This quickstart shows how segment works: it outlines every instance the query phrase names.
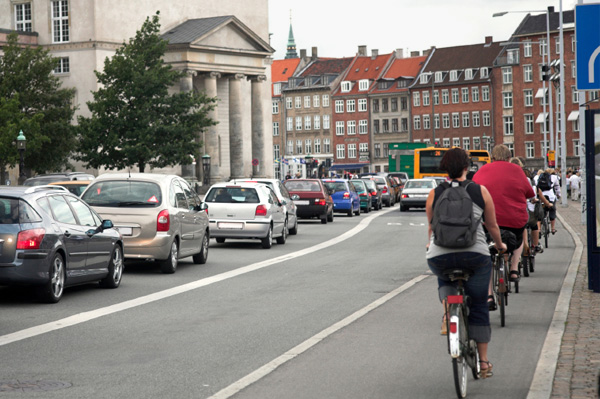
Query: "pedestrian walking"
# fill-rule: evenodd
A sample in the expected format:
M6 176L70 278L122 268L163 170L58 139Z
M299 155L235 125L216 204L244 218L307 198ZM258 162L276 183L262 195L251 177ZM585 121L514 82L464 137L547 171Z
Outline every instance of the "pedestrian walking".
M580 173L578 170L576 173L571 176L569 180L571 189L571 198L574 202L579 200L579 196L581 183Z

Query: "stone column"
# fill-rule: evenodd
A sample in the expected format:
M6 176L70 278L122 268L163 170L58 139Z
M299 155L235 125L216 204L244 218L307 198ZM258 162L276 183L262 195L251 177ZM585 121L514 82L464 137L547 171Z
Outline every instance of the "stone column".
M211 156L210 178L210 184L212 184L223 180L221 169L221 150L219 147L220 139L219 141L218 124L207 128L204 136L205 140L203 146L203 154L207 154ZM217 72L212 72L204 76L205 82L205 87L206 95L211 98L216 98L218 94L217 91L217 80L221 78L221 74ZM208 113L208 117L215 121L218 121L218 102L214 109ZM197 170L201 170L202 166L200 160L197 160Z
M181 78L180 83L180 88L181 92L189 92L193 91L193 80L197 73L196 71L190 70L185 70L185 75ZM182 177L187 178L194 178L198 179L200 175L195 173L194 165L190 164L186 165L181 165L181 173ZM194 155L197 164L201 162L200 154L195 153ZM198 141L200 137L196 137L196 141Z
M253 162L252 173L253 177L266 177L265 151L264 118L263 86L265 86L266 76L264 75L260 75L255 77L251 78L251 92L252 108L251 112L252 136L251 145L252 143L252 154ZM258 160L258 165L254 165L254 160Z
M242 101L241 80L246 76L242 74L235 74L230 77L229 82L229 125L230 151L231 179L244 177L243 159L242 106Z

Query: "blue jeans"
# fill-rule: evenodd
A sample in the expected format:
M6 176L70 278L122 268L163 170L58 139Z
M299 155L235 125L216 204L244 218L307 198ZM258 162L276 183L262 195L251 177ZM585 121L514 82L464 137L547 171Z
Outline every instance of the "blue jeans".
M485 343L491 341L491 331L489 317L489 310L487 301L491 272L492 264L490 256L472 252L458 252L438 256L427 260L429 268L438 278L438 288L440 300L444 300L449 295L457 295L456 283L449 280L442 272L447 269L468 269L474 272L464 284L466 295L470 296L469 331L470 336L477 342Z

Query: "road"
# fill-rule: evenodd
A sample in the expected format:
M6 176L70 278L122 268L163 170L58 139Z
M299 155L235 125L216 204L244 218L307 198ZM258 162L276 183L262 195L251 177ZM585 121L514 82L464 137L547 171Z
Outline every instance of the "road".
M398 212L398 206L355 217L336 215L334 224L321 225L318 220L301 222L298 235L290 237L285 245L275 245L269 250L262 249L258 241L228 241L224 244L211 243L207 265L194 265L189 258L182 261L175 275L162 275L158 268L144 263L128 265L120 289L108 290L89 285L68 289L60 303L53 305L37 304L24 289L0 288L0 353L1 359L0 397L23 398L272 398L455 398L451 365L444 338L439 335L441 308L437 299L436 282L428 271L424 258L426 231L424 211ZM489 353L496 375L487 381L470 381L469 398L522 398L527 394L574 245L564 228L551 238L551 248L538 257L538 268L531 278L522 278L521 293L509 296L506 327L500 328L498 312L492 313L493 338ZM40 392L18 390L28 383Z

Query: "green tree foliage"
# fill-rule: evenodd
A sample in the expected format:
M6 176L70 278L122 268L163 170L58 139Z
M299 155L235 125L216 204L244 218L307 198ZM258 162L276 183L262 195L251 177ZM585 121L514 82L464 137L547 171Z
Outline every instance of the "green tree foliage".
M17 165L20 157L13 143L21 129L27 138L26 167L39 173L50 171L57 171L69 166L69 160L76 143L76 135L71 123L76 109L72 104L75 90L61 88L61 80L52 73L57 64L57 59L50 56L48 51L40 47L35 48L18 44L18 33L12 33L8 36L7 45L3 48L4 54L0 59L0 168Z
M162 60L168 43L159 36L159 19L158 13L151 18L147 18L142 27L130 41L118 49L113 57L105 60L103 72L95 72L101 88L93 94L95 100L87 103L92 117L79 117L80 135L79 159L93 168L125 169L137 165L141 173L148 167L162 167L191 163L193 156L198 154L202 144L196 137L207 127L216 124L207 114L213 109L216 100L194 91L169 94L169 88L178 83L183 73L173 69Z

